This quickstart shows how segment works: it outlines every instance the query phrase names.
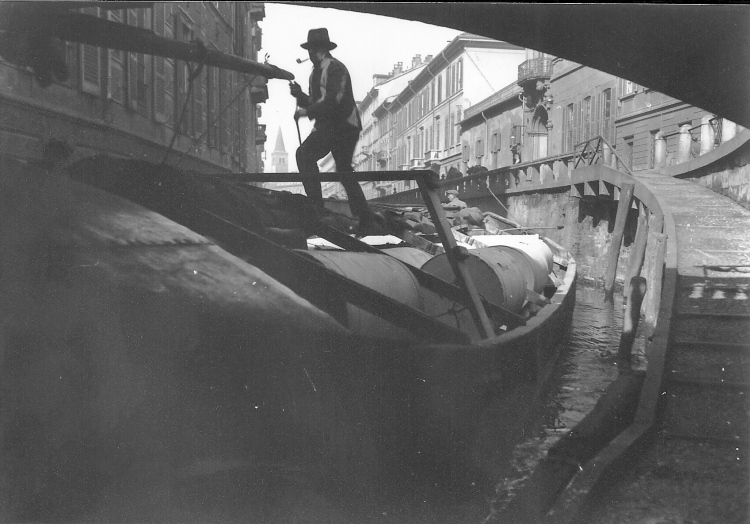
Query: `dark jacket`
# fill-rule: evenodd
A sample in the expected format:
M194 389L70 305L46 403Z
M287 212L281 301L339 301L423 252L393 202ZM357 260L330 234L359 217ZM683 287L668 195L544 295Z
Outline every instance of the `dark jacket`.
M310 77L309 95L304 95L298 99L299 105L307 110L307 117L315 121L315 129L321 131L345 129L349 127L362 130L360 116L354 99L350 75L344 64L332 57L325 57L319 66L314 68Z

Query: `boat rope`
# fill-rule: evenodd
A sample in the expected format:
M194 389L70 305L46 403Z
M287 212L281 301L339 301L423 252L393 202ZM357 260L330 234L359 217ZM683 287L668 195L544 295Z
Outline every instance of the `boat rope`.
M202 142L211 128L245 91L251 84L257 75L252 75L245 85L232 100L228 102L225 106L211 122L207 124L206 128L200 136L194 140L192 145L185 151L181 153L177 162L173 167L177 168L187 154L191 152L194 147Z
M203 69L203 65L202 62L194 72L190 63L186 61L186 65L190 72L188 79L188 90L187 90L180 115L175 125L171 141L169 146L160 164L161 165L165 164L172 150L184 118L188 104L191 100L191 95L193 90L195 78L199 76Z
M527 229L532 229L522 225L524 224L522 224L516 217L511 214L509 210L492 191L489 186L489 184L488 183L487 188L490 193L495 199L505 210L508 216L512 219L518 224Z

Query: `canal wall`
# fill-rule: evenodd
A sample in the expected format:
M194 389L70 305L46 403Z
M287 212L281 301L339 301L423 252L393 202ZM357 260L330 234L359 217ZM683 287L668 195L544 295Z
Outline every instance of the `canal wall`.
M575 185L572 176L572 155L566 155L492 171L486 174L475 175L451 182L459 188L460 198L470 206L505 217L527 227L540 228L539 233L550 238L570 251L577 260L579 279L597 282L604 278L607 268L607 257L618 204L619 189L615 184L599 182L595 173L591 175L597 179L594 183ZM636 230L638 211L635 207L628 216L616 276L616 285L621 286L625 278L630 249ZM378 202L423 205L419 190L411 190L374 200Z

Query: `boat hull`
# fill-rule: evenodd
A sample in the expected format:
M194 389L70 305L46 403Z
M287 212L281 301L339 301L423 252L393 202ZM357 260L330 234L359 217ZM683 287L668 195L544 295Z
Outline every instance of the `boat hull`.
M517 383L536 384L544 380L556 356L555 341L566 328L573 305L575 265L570 260L558 295L523 327L489 341L464 345L430 344L359 337L347 331L336 320L250 264L222 249L209 239L136 204L63 177L21 166L16 174L3 169L3 193L8 199L2 215L0 288L4 361L0 382L3 393L0 501L3 520L228 520L237 513L261 522L301 490L332 501L330 493L363 496L374 486L401 485L393 480L434 483L460 492L482 469L472 450L476 424L492 395L503 395ZM281 491L268 494L269 484Z

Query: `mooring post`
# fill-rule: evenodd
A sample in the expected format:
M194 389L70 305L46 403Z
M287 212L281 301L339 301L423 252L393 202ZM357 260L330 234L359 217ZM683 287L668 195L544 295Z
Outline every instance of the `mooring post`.
M612 235L608 258L607 272L605 276L605 283L604 287L605 293L608 297L612 295L621 246L628 214L632 201L634 190L634 182L624 182L621 187L620 196L616 217L614 230Z
M628 295L629 299L626 306L623 322L623 326L618 351L618 365L620 374L632 373L632 347L635 340L637 330L640 318L641 305L646 292L647 286L646 279L639 276L635 276L630 279Z
M631 282L632 278L640 275L644 261L648 234L648 210L639 217L636 235L630 254L626 280L626 283ZM631 285L625 289L625 302L629 300Z

